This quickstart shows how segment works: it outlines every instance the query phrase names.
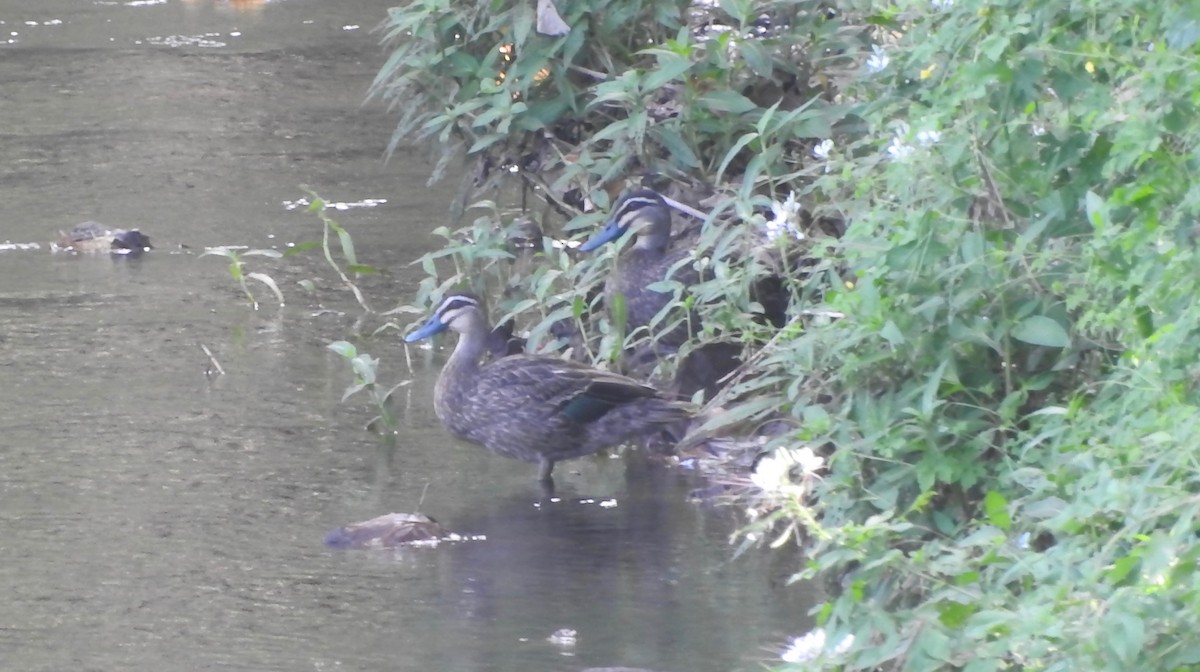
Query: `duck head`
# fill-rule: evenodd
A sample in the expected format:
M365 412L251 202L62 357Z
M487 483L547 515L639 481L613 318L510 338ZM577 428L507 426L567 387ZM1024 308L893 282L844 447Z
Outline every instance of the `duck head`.
M472 294L463 292L446 295L438 305L433 315L419 328L405 337L405 342L414 342L430 337L447 329L463 334L478 330L487 329L478 297Z
M113 238L111 244L111 249L119 251L127 251L130 253L137 253L152 248L149 237L135 229L129 230L117 230L113 232Z
M643 189L628 193L618 201L604 227L578 248L581 252L587 252L620 238L631 230L637 237L635 248L659 251L664 250L670 237L671 219L670 209L660 194L652 190Z

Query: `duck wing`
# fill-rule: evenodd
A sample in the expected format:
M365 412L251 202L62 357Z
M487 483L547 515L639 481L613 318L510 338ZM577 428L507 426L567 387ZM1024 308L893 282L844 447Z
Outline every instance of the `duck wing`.
M588 424L596 421L615 408L639 399L659 396L659 391L624 376L557 358L529 355L515 355L497 361L482 369L476 394L515 401L545 417L556 416L577 424Z

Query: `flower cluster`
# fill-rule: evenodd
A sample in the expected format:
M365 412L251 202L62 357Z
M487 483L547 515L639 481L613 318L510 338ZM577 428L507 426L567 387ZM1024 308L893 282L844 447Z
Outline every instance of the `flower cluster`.
M789 663L805 663L814 661L824 653L827 637L824 629L818 628L800 636L794 637L780 656L783 661ZM840 656L847 652L854 643L854 635L846 635L834 648L830 653L834 656Z

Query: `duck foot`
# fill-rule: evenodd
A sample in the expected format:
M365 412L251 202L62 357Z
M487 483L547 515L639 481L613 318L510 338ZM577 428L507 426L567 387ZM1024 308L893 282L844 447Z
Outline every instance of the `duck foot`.
M538 482L542 490L543 497L547 499L554 497L555 486L552 473L555 464L553 460L544 460L540 462L539 471Z

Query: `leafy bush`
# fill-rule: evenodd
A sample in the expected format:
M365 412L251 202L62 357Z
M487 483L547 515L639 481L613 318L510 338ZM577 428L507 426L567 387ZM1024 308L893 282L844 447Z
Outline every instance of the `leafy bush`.
M732 421L781 412L801 421L801 429L771 444L820 448L829 464L814 490L783 490L757 528L804 529L809 561L796 578L829 577L837 590L817 615L831 642L821 665L828 669L1187 669L1200 664L1197 564L1197 384L1200 367L1197 255L1200 151L1200 22L1187 7L1132 0L1048 0L1042 3L906 0L878 10L872 2L726 1L710 5L628 0L569 2L565 37L539 36L532 2L425 0L393 10L387 28L399 47L375 83L378 95L406 106L393 143L433 139L444 157L475 156L478 184L514 174L557 208L606 203L632 177L648 171L678 182L707 182L716 191L697 242L714 279L687 290L708 331L749 334L757 345L739 384L722 400ZM446 276L430 256L421 299L462 281L516 289L505 307L530 319L537 344L553 320L585 317L581 291L604 276L603 264L580 262L546 242L540 266L515 265L505 243L517 223L494 208L447 240L457 271ZM788 326L777 333L757 324L751 286L768 262L801 255L805 263L783 267L792 301ZM616 330L601 319L600 359L620 350ZM567 231L595 224L597 215L576 214ZM788 215L789 192L805 207Z

